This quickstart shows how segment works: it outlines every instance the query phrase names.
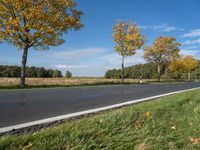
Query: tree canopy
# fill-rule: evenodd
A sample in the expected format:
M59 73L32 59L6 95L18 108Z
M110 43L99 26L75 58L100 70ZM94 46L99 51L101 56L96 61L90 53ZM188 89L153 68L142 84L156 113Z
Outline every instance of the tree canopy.
M47 69L43 67L28 66L27 68L26 66L26 77L43 78L53 78L55 74L54 72L57 72L58 76L55 77L61 77L62 75L61 71L51 69ZM6 66L0 65L0 77L20 77L20 67L18 66Z
M63 33L65 33L72 29L76 30L80 29L83 25L81 24L80 19L82 12L76 9L77 3L72 0L0 0L0 42L5 42L16 46L19 50L23 49L23 53L21 67L21 71L20 86L23 87L25 86L26 67L28 52L29 48L32 47L37 50L43 50L47 49L52 46L56 46L61 44L65 41L62 38Z
M121 76L122 80L122 84L124 81L124 57L129 56L131 56L135 54L137 49L141 48L144 44L145 40L144 36L140 33L140 29L135 22L133 23L129 21L125 21L119 20L117 24L114 26L113 27L113 36L115 44L116 42L115 50L118 54L122 56L122 72Z
M0 34L1 40L12 44L20 49L27 47L33 47L36 49L46 49L50 46L54 46L62 44L64 41L61 37L63 33L68 31L70 29L74 29L76 30L83 26L80 22L80 17L82 12L75 9L77 4L72 0L43 0L41 1L37 0L33 1L33 0L1 0L0 3Z
M71 72L67 70L65 74L66 79L67 78L71 78L72 77L72 73Z
M144 59L148 61L148 62L152 62L157 64L158 68L157 67L158 75L158 81L160 81L160 67L162 63L169 62L174 58L178 57L179 55L179 49L180 43L178 43L174 37L162 36L158 36L160 37L156 38L153 44L153 46L149 46L149 45L144 48Z

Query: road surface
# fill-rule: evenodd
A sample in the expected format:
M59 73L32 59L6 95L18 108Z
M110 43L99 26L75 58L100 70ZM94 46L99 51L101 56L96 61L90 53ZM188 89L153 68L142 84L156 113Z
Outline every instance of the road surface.
M158 95L193 88L200 87L200 83L180 83L176 84L147 84L139 85L105 86L89 87L67 88L38 89L28 90L22 90L0 91L0 128L6 127L29 122L43 119L57 116L71 113L78 112L90 109L102 107L129 101Z

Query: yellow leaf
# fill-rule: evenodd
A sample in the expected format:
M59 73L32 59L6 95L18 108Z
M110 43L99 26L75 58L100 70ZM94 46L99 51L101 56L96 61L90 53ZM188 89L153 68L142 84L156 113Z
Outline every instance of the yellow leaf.
M191 138L191 142L192 144L196 144L200 143L200 138Z
M152 116L152 112L149 111L145 113L146 118L147 117L151 117Z
M174 126L170 128L173 130L176 130L176 126Z
M99 119L101 120L98 122L103 123L103 119Z
M33 145L30 141L28 144L29 145L23 146L25 147L21 150L29 150L32 146Z

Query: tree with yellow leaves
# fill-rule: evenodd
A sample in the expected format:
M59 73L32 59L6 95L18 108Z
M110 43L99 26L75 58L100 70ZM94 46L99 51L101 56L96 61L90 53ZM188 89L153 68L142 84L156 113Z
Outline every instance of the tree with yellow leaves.
M129 21L125 21L119 20L116 26L113 26L113 36L115 44L116 42L115 50L121 57L122 55L122 72L121 76L122 80L122 83L124 83L124 58L127 56L133 56L136 52L137 49L141 48L144 44L145 40L144 36L140 33L140 28L136 26L138 25L136 23L132 23Z
M81 22L80 24L80 19L82 12L76 9L77 4L72 0L0 0L0 41L8 43L16 46L19 50L23 50L21 70L20 86L23 87L25 86L25 81L26 67L28 51L31 47L37 50L42 50L47 49L52 46L56 46L61 44L65 41L60 37L69 30L72 29L79 30L82 26Z
M198 66L198 62L195 58L194 60L194 57L190 55L186 55L183 59L183 63L185 68L185 70L188 74L188 81L192 80L191 79L191 71L195 70Z
M174 37L170 37L166 36L167 37L161 36L160 36L154 41L153 46L146 46L144 49L144 57L148 62L152 62L156 64L157 66L158 77L158 81L160 81L161 73L161 65L165 62L169 62L174 58L178 57L180 55L178 54L180 50L179 49L180 43L178 43Z
M176 59L175 59L170 62L169 66L169 70L173 72L177 80L178 79L179 79L184 72L185 71L185 67L183 62L183 58L181 57Z

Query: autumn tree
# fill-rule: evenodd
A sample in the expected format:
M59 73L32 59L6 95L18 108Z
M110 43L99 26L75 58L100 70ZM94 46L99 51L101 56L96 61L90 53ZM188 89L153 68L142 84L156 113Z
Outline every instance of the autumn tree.
M194 57L190 55L186 55L183 59L183 63L185 68L185 70L188 74L188 81L192 80L191 79L191 72L197 68L198 66L198 62L195 58L194 60Z
M179 79L184 72L185 71L185 67L183 62L183 58L180 57L180 58L175 59L170 62L169 66L169 70L173 72L177 80L178 79Z
M25 78L27 58L29 49L32 48L38 50L43 50L47 49L52 46L56 46L61 44L65 41L61 38L64 32L65 33L71 29L79 30L82 26L81 22L80 24L80 19L82 12L76 9L77 4L72 0L0 0L0 41L11 44L17 47L18 49L23 51L22 61L21 66L21 71L20 86L24 88L25 82Z
M144 45L145 39L143 35L141 35L140 30L136 23L132 23L129 21L124 21L120 20L116 25L117 26L113 26L113 34L114 42L116 43L115 50L122 58L122 72L121 77L122 79L122 83L124 83L124 58L127 56L133 56L136 52L136 50L140 48Z
M154 40L153 46L146 46L144 49L144 57L148 62L152 62L156 64L157 66L158 77L158 81L160 81L161 73L161 65L165 62L169 62L174 58L178 57L180 43L178 43L174 37L168 37L161 36Z

